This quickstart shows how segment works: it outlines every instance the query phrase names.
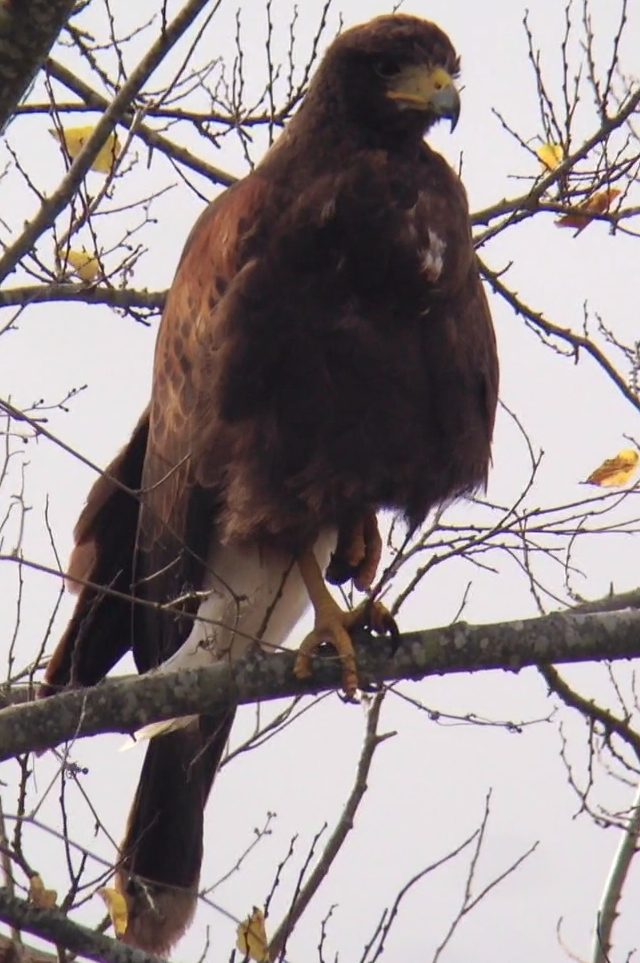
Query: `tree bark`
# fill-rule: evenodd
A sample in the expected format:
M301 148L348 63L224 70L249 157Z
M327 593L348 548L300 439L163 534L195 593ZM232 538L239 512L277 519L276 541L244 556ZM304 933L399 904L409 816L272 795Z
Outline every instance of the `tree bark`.
M2 132L15 109L48 56L51 49L75 5L75 0L0 0L0 132Z
M238 664L219 663L209 667L109 680L91 689L69 691L42 701L23 704L30 695L23 690L4 694L6 708L0 711L0 761L31 750L42 751L66 741L107 732L129 733L149 723L210 711L231 703L244 704L340 688L340 667L337 658L315 658L313 678L301 683L293 674L294 653L264 655L257 647L253 654ZM431 675L499 669L516 672L525 667L557 663L628 659L640 657L640 610L627 610L589 614L565 612L527 620L474 626L461 623L442 628L402 634L397 651L391 652L389 640L361 634L356 640L359 680L363 688L401 680L417 680Z
M43 910L24 900L9 894L6 889L0 887L0 920L9 923L17 929L23 930L81 956L103 963L160 963L161 958L124 944L72 921L58 908ZM52 958L27 947L28 957L39 962ZM21 960L20 949L14 945L16 953L16 963Z

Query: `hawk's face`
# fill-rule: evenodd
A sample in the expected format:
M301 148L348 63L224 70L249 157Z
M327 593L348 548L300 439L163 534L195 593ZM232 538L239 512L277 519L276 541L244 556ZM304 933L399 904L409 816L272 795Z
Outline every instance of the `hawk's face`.
M458 119L460 100L454 81L459 72L459 60L449 39L435 24L419 18L402 15L378 17L367 24L347 30L329 48L312 88L318 83L330 88L330 100L335 111L351 124L379 139L394 141L424 136L427 129L439 119L448 118L453 129Z

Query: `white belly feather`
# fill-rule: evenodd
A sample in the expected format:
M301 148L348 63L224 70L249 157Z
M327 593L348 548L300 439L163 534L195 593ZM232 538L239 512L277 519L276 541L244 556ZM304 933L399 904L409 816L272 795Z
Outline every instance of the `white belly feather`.
M309 605L309 597L298 568L290 555L269 550L262 552L254 547L224 547L216 542L210 548L203 590L208 593L199 606L192 630L183 645L155 671L163 672L207 666L226 658L234 661L241 658L250 646L259 641L265 650L275 652L281 648ZM134 737L136 742L189 725L197 716L189 716L148 725L139 730ZM314 553L323 572L336 545L336 531L325 530L314 545ZM122 748L128 748L133 744L129 742Z

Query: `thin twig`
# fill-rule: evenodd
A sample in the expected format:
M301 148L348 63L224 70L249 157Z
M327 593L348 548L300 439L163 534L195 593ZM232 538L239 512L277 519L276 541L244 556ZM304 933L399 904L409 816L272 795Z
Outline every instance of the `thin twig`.
M13 244L6 250L0 261L0 282L13 271L19 262L35 245L40 236L52 226L57 216L62 212L88 172L98 153L107 140L121 114L131 107L131 103L151 75L206 5L209 0L188 0L172 22L160 35L136 67L93 129L91 134L58 187L49 198L45 199L40 209Z
M377 748L383 742L395 733L378 734L377 729L385 692L382 691L376 694L368 711L365 737L356 772L355 780L340 817L329 838L313 870L290 907L285 918L276 931L272 938L269 949L270 957L275 960L284 949L289 935L292 931L329 872L331 867L342 847L348 834L353 828L355 816L368 786L368 779L374 754Z

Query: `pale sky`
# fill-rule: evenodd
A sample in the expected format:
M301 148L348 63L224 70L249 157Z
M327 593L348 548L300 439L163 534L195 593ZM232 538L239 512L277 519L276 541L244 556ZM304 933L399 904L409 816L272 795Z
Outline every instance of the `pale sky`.
M377 752L354 830L289 944L288 960L316 960L321 919L337 903L328 931L327 959L358 961L383 909L414 874L455 847L480 823L486 793L492 791L490 822L478 871L478 889L539 840L537 851L464 920L442 959L448 963L557 963L568 958L555 936L559 917L566 947L587 961L598 902L619 832L595 827L570 787L561 755L560 721L581 780L585 778L586 730L580 718L566 710L517 734L496 727L438 724L392 693L383 708L381 730L397 732ZM237 919L263 902L293 834L298 846L272 906L271 931L284 913L312 838L325 822L332 826L351 785L365 726L364 711L330 696L268 744L235 760L217 779L207 812L203 885L227 874L269 812L277 813L270 835L211 898ZM53 303L29 308L0 343L0 395L23 407L40 398L54 404L73 388L88 385L66 412L52 411L46 426L89 459L104 466L124 441L148 398L156 321L149 329L103 308ZM494 108L533 145L541 132L533 71L528 60L521 0L486 0L482 3L414 2L405 11L429 17L448 32L462 58L463 107L455 134L442 127L431 140L455 166L461 157L472 211L523 192L540 165L503 131ZM585 497L579 482L599 463L640 436L637 413L587 357L577 363L554 354L496 297L491 298L502 367L501 398L527 429L533 448L545 453L535 486L525 499L528 507L545 507ZM503 280L557 325L581 330L585 302L623 340L634 342L638 318L638 241L595 223L577 237L557 228L550 213L506 232L482 252L493 270L514 264ZM437 568L402 612L400 629L444 624L454 616L471 580L465 620L487 622L534 616L537 611L524 574L503 552L482 557L494 572L456 561ZM140 163L119 185L111 206L118 208L171 184L174 188L153 202L151 222L134 238L150 250L136 266L133 284L155 290L169 286L184 240L202 205L161 155L154 155L147 170L146 147L133 143ZM73 524L94 475L89 469L49 442L25 446L27 515L23 546L25 557L56 566L44 520L44 506L62 562L70 549ZM405 684L400 690L440 712L519 722L548 717L554 706L535 670L515 674L485 673ZM430 960L460 904L469 860L464 855L415 886L402 906L383 959ZM121 836L142 760L141 750L120 754L121 736L79 741L70 755L89 771L81 783L117 843ZM630 536L599 535L577 542L571 586L587 598L637 587L637 545ZM8 139L40 191L52 192L64 171L47 116L16 120ZM526 447L508 415L499 413L489 497L505 505L515 501L529 477ZM25 570L17 660L21 666L40 646L59 592L59 580ZM209 931L208 961L228 961L235 939L235 922L204 905L174 956L197 960ZM538 0L529 15L551 90L557 95L564 12L557 0ZM260 4L246 1L242 18L249 101L265 82L264 15ZM49 887L64 889L67 878L63 845L56 839L30 828L24 850ZM93 819L75 784L66 783L72 839L112 862L115 849L102 832L94 839ZM13 170L0 183L2 221L16 231L39 205L19 174ZM640 866L634 866L615 934L613 962L638 945L637 906L640 895ZM198 62L233 55L235 0L226 0L203 38ZM1 648L7 651L12 634L18 581L15 566L0 565ZM615 706L605 667L577 667L564 672L583 691ZM106 250L141 219L140 211L93 220L100 245ZM120 34L157 12L157 0L115 1L114 9ZM595 1L593 13L599 50L606 64L619 6ZM633 789L601 774L594 801L621 811L633 797ZM240 175L246 169L238 146L230 137L219 152L210 147L207 161ZM34 762L35 781L27 809L34 808L58 768L51 753ZM640 30L640 10L634 3L621 52L622 72L636 68L632 52ZM390 10L391 5L366 1L342 6L346 26ZM285 51L292 4L274 0L272 15L278 50ZM300 15L301 63L320 11L318 0L307 0ZM58 782L37 811L37 820L61 828ZM577 111L576 138L590 136L598 121L586 94ZM539 571L550 590L566 599L562 567L541 561ZM81 21L87 30L104 31L104 6L95 0ZM127 65L132 68L156 35L150 30L127 47ZM232 744L251 731L256 710L240 711ZM17 458L11 476L0 489L1 518L19 477ZM637 495L631 495L616 512L629 527L637 515ZM52 645L72 608L65 595L51 632ZM105 909L96 897L76 917L97 922ZM202 155L200 140L177 129L168 133ZM69 49L54 54L94 83ZM207 197L219 190L201 177L189 175ZM628 692L632 668L619 666L615 675ZM482 517L460 503L450 518ZM15 795L3 788L4 811L13 812ZM50 238L38 247L45 262L52 263ZM335 6L323 47L338 27ZM91 189L99 190L101 175L89 174ZM31 283L18 273L4 284ZM15 774L8 765L2 775L12 786ZM579 65L578 33L570 52ZM2 149L0 171L11 157ZM256 137L255 158L265 145Z

